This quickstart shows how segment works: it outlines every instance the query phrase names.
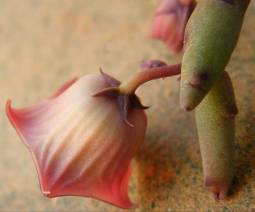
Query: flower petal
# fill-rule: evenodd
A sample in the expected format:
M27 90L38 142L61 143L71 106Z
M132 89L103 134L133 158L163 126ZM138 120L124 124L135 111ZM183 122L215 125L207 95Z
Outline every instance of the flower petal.
M169 48L174 52L180 52L183 47L184 33L187 22L191 13L194 8L195 0L163 0L159 6L154 17L151 29L151 38L158 39L166 43Z
M39 177L42 192L48 197L52 197L68 195L92 197L111 203L124 208L129 208L133 206L128 197L128 184L130 173L130 163L134 155L143 142L146 128L146 118L145 113L141 110L132 110L129 114L129 119L137 127L131 128L123 122L117 104L112 98L102 97L93 97L92 94L109 86L100 74L96 75L89 75L73 81L65 86L51 98L44 101L30 108L22 109L12 109L10 100L7 103L6 108L9 119L27 147L31 152L34 159Z

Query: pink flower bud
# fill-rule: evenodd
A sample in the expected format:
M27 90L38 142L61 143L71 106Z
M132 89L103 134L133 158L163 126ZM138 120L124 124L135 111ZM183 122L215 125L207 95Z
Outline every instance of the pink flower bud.
M115 86L115 91L117 90L118 81L105 74L94 74L75 79L67 83L53 96L32 107L24 109L13 109L9 100L6 108L9 119L26 146L31 152L38 172L41 189L43 193L48 197L53 197L69 195L91 197L105 201L124 208L129 208L133 206L128 196L128 185L130 174L130 162L143 142L146 129L146 116L143 110L138 109L137 105L132 106L132 102L126 97L129 107L122 102L122 97L116 92L103 92L95 97L93 94L107 88ZM123 118L123 113L121 108L125 108L128 121L133 127L127 124ZM134 94L132 98L136 103L140 101Z
M181 51L183 47L184 33L187 21L188 21L189 17L193 10L195 5L195 0L163 0L159 6L154 17L151 29L151 38L158 39L166 43L170 50L176 53Z

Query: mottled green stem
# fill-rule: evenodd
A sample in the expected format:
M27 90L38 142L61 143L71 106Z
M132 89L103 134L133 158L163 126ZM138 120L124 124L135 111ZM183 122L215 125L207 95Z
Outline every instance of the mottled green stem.
M215 84L206 97L196 109L195 114L198 133L200 145L200 149L202 157L204 177L204 185L211 188L216 199L222 199L226 196L234 175L234 151L235 129L235 125L234 121L237 110L232 84L230 79L227 73L224 71L219 80L217 80Z
M182 107L187 110L192 110L199 104L222 73L228 63L231 56L232 52L236 45L242 25L245 12L249 4L250 0L200 0L190 18L186 28L184 46L184 54L182 63L181 80L180 103Z

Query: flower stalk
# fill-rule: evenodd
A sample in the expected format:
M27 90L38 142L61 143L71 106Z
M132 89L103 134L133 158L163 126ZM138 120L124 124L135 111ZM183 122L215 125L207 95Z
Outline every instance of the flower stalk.
M155 67L154 66L157 62L159 65L158 61L154 61L153 64L150 64L150 67L145 67L140 71L136 73L130 78L126 81L123 82L119 87L119 89L120 93L125 94L134 94L138 87L147 82L152 80L169 77L171 76L180 74L181 66L181 64L172 65L168 65L160 64L159 66Z

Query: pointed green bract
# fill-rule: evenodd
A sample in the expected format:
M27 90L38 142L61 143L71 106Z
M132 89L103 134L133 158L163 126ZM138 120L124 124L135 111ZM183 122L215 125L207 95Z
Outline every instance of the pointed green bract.
M234 119L237 111L233 89L230 78L226 72L223 72L222 76L217 81L206 97L196 109L195 114L198 133L203 165L204 179L204 185L211 188L216 199L222 199L226 196L232 181L234 172L234 151L235 129Z
M185 37L184 54L182 63L181 80L181 86L180 101L183 108L187 110L193 110L202 100L224 70L236 45L242 25L244 15L250 0L235 0L231 1L215 0L203 0L198 2L197 6L190 18L186 28Z

